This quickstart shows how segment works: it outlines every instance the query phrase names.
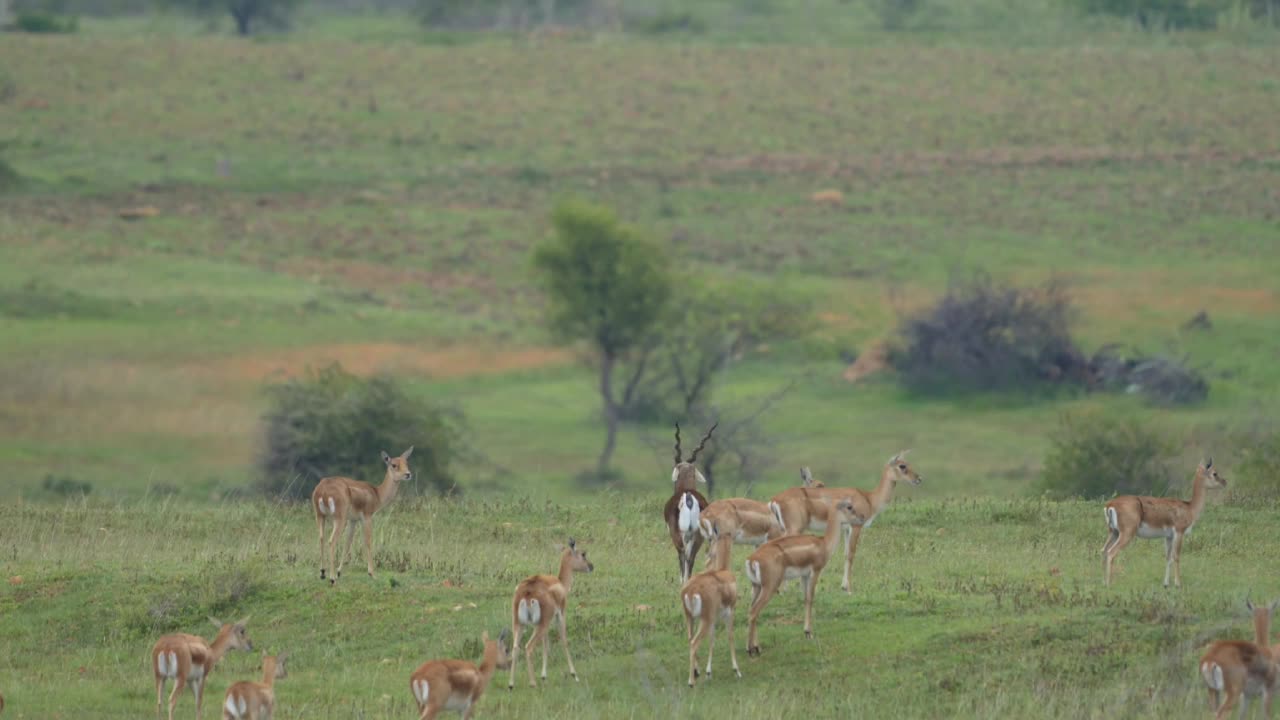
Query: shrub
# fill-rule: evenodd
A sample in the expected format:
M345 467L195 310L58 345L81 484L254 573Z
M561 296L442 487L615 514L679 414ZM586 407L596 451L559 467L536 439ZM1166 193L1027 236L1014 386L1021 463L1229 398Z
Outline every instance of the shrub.
M78 32L78 19L74 17L63 18L52 14L41 12L23 12L18 14L7 29L12 31L36 34L66 34Z
M69 476L56 476L48 473L43 479L39 487L46 493L60 497L81 496L90 494L92 490L92 483L85 481L79 481Z
M1086 363L1067 330L1071 304L1061 286L1052 283L1037 289L1000 286L983 277L951 289L932 309L905 321L900 331L904 344L890 352L890 362L900 373L901 381L912 390L921 392L1009 390L1040 384L1068 382L1083 383L1087 376Z
M1087 14L1118 17L1135 21L1142 27L1148 29L1210 29L1216 26L1219 14L1231 10L1236 0L1070 0L1072 7Z
M1097 389L1141 395L1149 403L1166 406L1195 404L1206 400L1208 392L1208 382L1202 372L1190 366L1186 360L1163 356L1124 356L1114 344L1099 349L1089 361L1092 386Z
M708 26L707 22L702 18L687 10L666 10L655 15L633 19L627 23L633 31L645 34L656 35L669 34L682 32L694 34L706 33Z
M456 426L461 420L456 414L409 398L395 381L388 377L358 378L336 364L266 388L270 408L263 416L263 449L259 460L260 488L269 493L296 499L308 498L320 478L338 474L379 483L381 476L369 477L381 465L377 460L381 451L399 453L411 445L415 448L411 464L415 481L401 487L401 493L411 492L422 481L439 492L451 491L456 483L449 467L459 452Z
M1053 495L1064 496L1077 496L1088 499L1112 496L1118 494L1163 494L1175 476L1164 459L1176 451L1176 444L1160 431L1144 424L1134 417L1092 412L1064 415L1059 428L1052 438L1052 446L1046 458L1041 482L1044 490Z
M1239 439L1240 448L1240 457L1235 469L1239 477L1238 488L1266 495L1280 495L1280 431L1271 429L1264 432L1249 432Z

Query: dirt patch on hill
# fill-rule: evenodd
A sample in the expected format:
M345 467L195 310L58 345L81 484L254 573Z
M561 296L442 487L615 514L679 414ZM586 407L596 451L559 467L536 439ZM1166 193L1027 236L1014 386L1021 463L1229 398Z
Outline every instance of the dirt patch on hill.
M289 349L255 352L203 361L187 367L189 372L215 379L238 381L258 381L271 377L295 377L309 368L320 368L337 361L349 372L366 375L382 372L421 374L439 378L448 378L485 375L566 365L574 360L573 352L558 348L508 348L462 345L443 348L429 349L409 344L384 342L369 343L332 344Z

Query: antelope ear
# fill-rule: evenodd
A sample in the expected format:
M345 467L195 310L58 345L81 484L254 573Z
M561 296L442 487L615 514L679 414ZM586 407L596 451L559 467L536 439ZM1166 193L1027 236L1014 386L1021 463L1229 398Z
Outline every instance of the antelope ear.
M235 624L241 627L247 626L249 619L253 616L247 616Z
M1213 462L1213 460L1211 456L1207 459L1205 466L1206 470L1212 468Z
M1246 606L1249 611L1252 612L1256 609L1250 599L1246 599Z
M277 663L280 665L284 665L289 656L288 651L278 653L277 658Z
M481 638L482 644L488 642L489 640L489 634L487 630L482 632L482 636Z
M384 463L388 463L391 458L387 452L384 450L380 452L381 458Z
M415 447L411 446L401 454L400 458L407 460L411 455Z
M207 616L207 619L216 627L220 629L224 623L217 619L212 616Z
M571 551L572 550L576 547L576 542L574 538L570 537L568 540L568 547Z

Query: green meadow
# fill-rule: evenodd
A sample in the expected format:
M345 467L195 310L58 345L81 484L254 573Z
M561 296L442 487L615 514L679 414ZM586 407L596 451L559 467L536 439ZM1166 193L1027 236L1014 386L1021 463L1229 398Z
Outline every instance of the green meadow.
M1132 415L1175 436L1187 486L1198 458L1211 453L1228 479L1252 432L1273 428L1280 382L1280 52L1271 33L1147 34L1120 30L959 34L869 32L863 16L802 23L783 10L680 39L614 34L426 36L406 19L307 17L296 33L243 41L181 19L85 20L76 36L0 35L0 159L20 180L0 187L0 462L0 691L13 718L149 717L154 697L145 654L164 631L212 633L206 618L250 615L254 643L294 654L277 718L412 717L409 672L430 657L478 657L478 634L506 622L512 588L524 575L555 570L557 541L578 537L598 567L570 595L569 632L582 683L572 684L553 645L549 683L508 693L502 672L480 704L479 717L828 717L1203 717L1207 704L1193 661L1207 638L1249 635L1242 599L1280 597L1273 574L1275 501L1231 487L1214 495L1183 556L1185 589L1162 590L1162 547L1140 542L1125 551L1116 587L1103 589L1098 552L1106 535L1099 502L1042 500L1036 483L1064 412ZM680 284L768 287L812 304L804 336L749 352L717 381L717 399L746 408L790 385L760 422L774 443L765 481L721 490L764 499L794 483L803 464L829 485L873 486L886 457L908 447L926 483L905 489L863 539L849 596L828 576L818 588L815 641L803 639L801 594L792 586L765 610L761 658L740 657L745 677L734 680L720 631L713 680L689 692L676 569L659 509L669 494L670 428L625 425L615 462L623 478L608 489L585 489L574 476L592 465L603 438L595 380L581 347L557 345L547 332L530 254L549 232L549 208L568 195L610 205L667 249ZM260 447L264 384L336 361L357 374L392 373L415 395L462 411L469 454L456 470L462 498L398 500L374 519L377 578L354 574L330 590L318 581L315 529L308 509L245 496ZM1018 285L1061 281L1074 302L1073 332L1086 353L1110 343L1185 359L1211 383L1204 404L1168 410L1122 394L920 397L902 391L891 369L848 383L843 359L896 339L900 319L929 306L954 280L980 273ZM204 717L214 717L227 683L256 675L256 656L229 655L210 682ZM40 487L47 474L91 484L87 499L65 501ZM1211 328L1185 327L1202 310Z

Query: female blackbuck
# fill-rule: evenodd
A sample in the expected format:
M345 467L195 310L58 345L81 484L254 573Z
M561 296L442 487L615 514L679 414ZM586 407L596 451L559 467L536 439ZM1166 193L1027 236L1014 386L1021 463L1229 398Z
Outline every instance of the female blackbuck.
M713 501L700 513L700 531L703 539L707 544L707 568L729 566L729 555L730 544L743 544L755 546L784 535L783 530L767 503L744 498L733 498Z
M432 720L443 710L462 711L464 720L471 718L476 704L486 689L497 669L505 669L511 666L511 653L506 644L510 638L507 630L503 628L497 640L491 640L487 632L482 634L483 655L480 665L464 660L435 660L424 663L413 672L410 681L410 687L418 706L421 720Z
M345 477L328 477L320 480L312 494L312 504L318 529L321 558L320 578L326 578L324 529L326 520L332 520L333 526L329 540L328 564L330 584L335 583L350 552L356 523L362 526L368 574L372 578L374 569L371 546L372 516L396 496L399 483L413 478L407 461L414 450L412 446L395 458L382 451L381 456L386 468L383 483L377 486ZM345 527L349 528L345 548L335 567L335 552Z
M1213 467L1213 462L1210 458L1197 467L1190 502L1174 498L1159 498L1144 496L1118 496L1105 504L1105 514L1109 536L1103 548L1104 582L1107 587L1111 584L1112 564L1118 553L1136 537L1147 539L1164 538L1166 552L1166 570L1163 583L1168 588L1172 568L1175 586L1180 587L1180 554L1184 536L1190 532L1203 511L1206 499L1206 490L1224 487L1226 482Z
M275 705L274 680L287 678L286 662L288 653L281 653L275 656L264 656L262 664L263 680L259 682L243 681L235 683L227 689L223 706L222 720L271 720Z
M797 535L810 530L822 532L826 529L828 512L833 503L843 499L851 500L858 514L865 519L865 524L852 526L845 540L845 560L841 589L850 593L850 573L862 529L869 526L891 501L897 482L904 481L917 486L921 484L922 478L911 466L905 458L909 451L905 450L889 459L882 471L879 484L874 490L866 491L855 488L829 488L813 482L810 474L804 486L786 490L773 497L770 506L787 535Z
M1246 604L1252 615L1255 632L1254 642L1240 641L1217 641L1211 644L1200 660L1199 670L1208 689L1211 709L1219 720L1226 718L1237 700L1241 701L1240 718L1246 718L1249 700L1260 693L1263 697L1265 717L1270 717L1271 704L1280 674L1276 664L1280 657L1269 643L1271 617L1279 601L1273 602L1269 605L1256 607L1248 600Z
M828 519L824 536L798 535L786 536L767 542L749 556L746 562L746 574L752 585L752 602L749 613L748 655L760 655L760 649L757 637L757 622L759 615L785 579L801 579L804 584L805 619L804 628L806 637L812 637L812 607L817 582L837 543L844 525L861 526L866 519L858 512L850 498L836 500Z
M161 637L155 644L151 652L151 667L153 671L157 695L157 717L161 716L164 684L170 679L175 683L168 702L168 719L172 720L177 700L183 688L189 683L196 698L196 718L201 716L204 685L217 662L231 649L252 651L252 643L247 634L246 627L249 617L238 622L225 624L213 618L208 618L219 630L214 640L210 643L198 636L185 634L172 634Z
M698 483L706 484L706 479L694 464L698 454L702 450L718 424L713 424L694 451L687 460L681 460L681 442L678 422L675 427L675 445L674 468L672 473L673 493L664 508L664 520L668 528L678 556L681 584L687 581L693 572L694 559L703 542L700 526L700 513L709 505L706 499L697 489Z
M734 576L727 568L729 554L727 544L709 569L695 575L683 585L680 592L682 605L686 619L689 642L689 686L693 688L697 674L697 651L704 638L709 642L706 671L707 679L711 677L716 622L723 621L727 629L732 666L737 677L742 677L736 658L733 617L737 599L737 588ZM709 529L709 541L714 548L720 539L719 527L713 524ZM693 633L695 617L698 621L697 633Z
M530 686L536 687L532 665L532 649L540 639L542 643L542 665L541 678L545 681L547 677L548 633L553 618L557 623L570 674L577 682L578 676L568 649L566 623L566 600L572 586L574 572L592 572L595 566L587 560L586 552L578 550L574 539L570 538L562 554L558 576L534 575L518 583L513 597L512 622L513 645L509 689L514 687L517 655L522 627L527 626L533 628L531 637L524 648Z

